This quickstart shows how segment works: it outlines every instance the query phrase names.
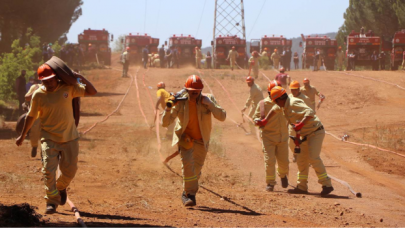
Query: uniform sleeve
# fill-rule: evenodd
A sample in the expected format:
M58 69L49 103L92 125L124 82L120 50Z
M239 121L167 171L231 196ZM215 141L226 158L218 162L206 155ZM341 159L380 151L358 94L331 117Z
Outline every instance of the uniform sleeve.
M169 111L164 110L162 117L162 127L167 127L174 122L177 117L180 110L180 106L183 106L180 103L175 106Z
M159 98L162 96L162 91L160 90L158 90L156 94L158 99Z
M245 104L245 108L248 108L250 105L253 99L253 96L251 91L250 90L249 96Z
M292 105L292 109L295 113L304 115L304 117L311 116L309 117L314 117L315 115L314 111L306 105L304 101L300 99L295 99L293 104Z
M253 57L250 57L248 61L250 63L254 61Z
M317 87L313 87L315 95L318 95L318 97L320 93L319 92L316 88Z
M32 118L37 119L39 115L40 110L39 105L39 96L35 94L38 94L36 93L35 92L31 101L31 105L30 109L27 114L27 116L34 117Z
M258 106L257 104L257 106L255 112L252 119L255 121L257 120L261 120L260 106L260 102ZM261 102L265 102L263 101L262 101Z
M212 113L214 117L215 118L220 121L225 121L226 117L226 112L217 102L215 98L212 94L209 94L207 97L211 100L214 105L210 107L209 108L209 109Z
M85 91L85 86L78 84L74 84L76 85L72 86L72 96L73 98L78 97L84 97Z

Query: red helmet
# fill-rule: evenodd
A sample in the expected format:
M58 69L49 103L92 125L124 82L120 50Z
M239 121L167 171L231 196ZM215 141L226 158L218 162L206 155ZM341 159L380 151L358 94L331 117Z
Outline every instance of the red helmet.
M279 70L279 72L284 73L285 71L284 67L281 67Z
M278 81L275 80L271 81L268 85L268 92L270 92L272 88L276 87L277 86L281 86L281 83Z
M198 49L198 46L196 46L195 49Z
M195 75L192 75L188 77L184 86L185 86L187 90L201 90L205 87L204 86L202 82L202 81L199 76Z
M250 76L249 75L246 79L246 82L253 82L254 80L254 78Z
M308 78L304 78L303 83L306 84L304 83L309 83L310 82Z
M258 52L257 51L253 51L252 54L252 56L256 57L259 56Z
M157 84L157 88L165 88L165 83L164 82L160 82Z
M127 52L129 49L130 51L130 47L126 47Z
M46 64L42 64L38 69L37 72L39 81L40 80L47 80L56 76L55 72L52 70L50 66Z
M235 46L232 46L232 49L235 49Z

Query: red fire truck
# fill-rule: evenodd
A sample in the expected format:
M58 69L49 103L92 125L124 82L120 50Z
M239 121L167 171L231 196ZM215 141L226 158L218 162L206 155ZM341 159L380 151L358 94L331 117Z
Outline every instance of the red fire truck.
M328 70L334 70L335 61L337 50L337 41L327 36L317 36L319 35L312 36L308 35L306 38L302 33L301 35L303 43L303 48L304 48L302 56L302 69L308 69L309 67L314 65L314 59L316 50L320 48L321 57L323 59L325 66ZM302 46L301 42L299 46Z
M195 47L197 47L201 49L202 44L202 40L201 39L197 39L191 36L192 35L185 36L184 37L182 33L179 37L179 35L173 35L173 36L169 38L169 45L168 47L173 50L176 49L178 50L180 63L185 64L190 63L195 64Z
M240 67L244 67L245 66L246 58L246 40L242 39L235 35L236 36L221 36L221 35L215 39L214 61L214 67L218 69L219 69L221 65L228 65L230 64L229 60L226 60L228 56L229 51L232 49L232 46L235 46L235 49L238 53L237 63Z
M135 36L131 33L128 33L130 34L125 36L124 45L126 47L130 47L130 63L133 64L142 64L142 50L147 44L148 46L149 52L150 54L158 52L159 38L151 38L153 37L146 35L148 34L140 35L138 32Z
M89 28L88 30L84 30L84 32L78 35L78 41L79 45L83 51L85 56L84 61L88 63L89 62L101 62L107 65L111 65L111 49L108 42L113 41L113 36L111 33L111 41L110 38L109 32L104 29L102 30L92 30Z
M360 37L360 33L358 33L354 31L352 31L347 37L347 54L349 54L353 51L356 56L355 65L356 66L372 66L372 63L371 56L374 51L378 54L380 50L381 42L381 38L373 35L374 34L370 33L365 34L365 37Z
M399 67L402 63L403 57L403 53L405 50L405 29L404 29L401 31L396 32L393 38L392 43L392 49L390 59L391 65L391 69L394 70L398 70L398 65Z

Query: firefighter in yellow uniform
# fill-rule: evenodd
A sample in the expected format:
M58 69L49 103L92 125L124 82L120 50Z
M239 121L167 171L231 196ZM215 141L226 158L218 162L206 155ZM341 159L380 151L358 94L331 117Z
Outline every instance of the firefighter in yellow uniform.
M273 69L279 69L279 62L281 57L278 53L278 50L276 49L274 49L274 51L271 56L271 60L273 61Z
M298 81L293 81L290 85L289 87L291 92L292 93L287 96L298 98L304 101L304 102L308 107L311 105L311 101L310 100L307 96L300 92L300 85ZM289 139L289 145L290 149L293 154L293 162L296 162L296 156L297 156L294 152L295 145L293 140L291 139ZM289 126L289 135L296 137L296 133L290 124Z
M310 100L310 102L311 102L309 106L316 114L316 109L315 111L316 106L315 95L319 96L322 102L325 97L325 96L319 92L318 91L316 88L316 87L310 85L310 83L309 79L305 78L303 81L304 87L303 85L300 89L300 92L307 96Z
M201 175L201 171L207 154L212 126L211 116L220 121L225 121L226 117L226 111L218 105L213 95L209 94L202 94L203 84L200 78L195 75L190 75L185 84L186 92L182 97L187 99L176 102L172 100L174 107L170 108L166 107L162 117L162 126L167 128L177 117L178 119L175 128L172 145L178 145L180 152L182 165L183 183L183 188L182 201L184 206L196 206L196 194L199 188L198 181Z
M47 204L45 213L50 214L55 213L58 205L65 205L67 198L67 188L76 174L79 150L79 134L76 127L73 112L72 102L73 98L94 95L98 92L89 81L79 74L74 73L74 76L81 79L86 86L76 84L72 86L64 84L58 82L56 74L48 64L42 64L38 70L38 76L43 84L40 89L36 90L32 98L31 106L26 118L23 130L20 136L16 139L16 143L19 147L24 140L26 134L38 117L41 121L41 143L43 163L42 172L44 176L46 193L45 197ZM56 179L56 172L58 165L61 172L60 178Z
M262 147L264 155L266 178L266 185L267 183L266 191L274 191L274 187L276 184L276 170L275 166L277 161L278 166L277 173L281 179L283 189L288 187L289 158L288 160L288 139L287 122L284 116L282 109L270 99L270 92L272 88L276 86L276 81L271 81L268 87L269 96L262 100L258 106L254 115L255 123L259 123L271 109L276 114L269 119L264 126L260 126L260 130L262 141Z
M234 67L237 67L237 65L236 61L238 56L238 52L236 51L235 46L232 46L232 48L229 52L228 56L226 60L228 61L229 59L230 63L230 66L233 71Z
M38 143L40 140L40 133L41 129L40 124L41 123L39 118L37 118L34 122L30 130L30 141L32 149L31 151L31 155L32 157L36 157L37 151ZM40 85L39 84L35 84L31 86L29 90L26 94L25 96L25 100L28 102L31 102L32 98L33 95L36 90L39 89Z
M169 101L170 95L171 97L170 93L165 90L165 83L163 82L159 82L157 85L157 100L155 108L156 112L155 113L155 121L158 114L159 116L159 106L164 110L166 106L166 103ZM167 129L164 139L168 138L173 132L175 123L174 122L168 126Z
M202 54L200 49L196 46L195 49L196 57L195 55L196 61L196 67L197 69L201 69L201 64Z
M264 48L264 49L260 56L261 56L261 57L264 61L262 62L266 62L264 63L269 64L269 56L267 51L269 50L266 48Z
M319 57L317 62L317 66L318 68L316 69L320 70L321 64L322 66L323 54L320 49L318 49L319 55Z
M253 75L256 80L258 78L259 70L259 59L260 57L258 52L257 51L253 51L251 56L248 61L250 65L253 70Z
M128 77L128 72L130 61L130 47L126 47L126 51L122 54L122 58L121 60L123 64L123 70L122 77Z
M343 66L345 59L345 55L341 47L339 46L337 54L337 67L339 71L342 71L343 70Z
M253 118L253 116L260 101L264 99L263 94L259 86L255 83L254 84L254 79L250 76L249 75L246 79L246 84L247 82L248 87L250 87L249 97L248 98L243 109L242 110L241 109L242 113L248 108L251 106L250 110L248 114L248 117ZM256 132L255 131L255 127L254 124L249 121L251 132L252 133Z
M328 175L320 155L322 147L323 140L325 136L325 131L321 122L312 109L305 104L303 100L288 96L284 88L277 86L271 90L271 98L278 106L284 110L284 114L289 124L293 125L295 131L300 131L301 137L302 139L307 138L300 146L301 150L297 157L298 175L297 188L288 190L289 193L298 194L304 194L308 193L308 182L309 164L313 167L318 178L318 181L322 186L321 196L325 196L331 193L334 189L332 186L331 179ZM270 118L275 114L269 113Z

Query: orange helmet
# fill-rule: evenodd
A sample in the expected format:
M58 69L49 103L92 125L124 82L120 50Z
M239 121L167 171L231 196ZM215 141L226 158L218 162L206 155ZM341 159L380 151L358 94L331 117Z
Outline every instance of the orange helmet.
M276 87L277 86L281 86L281 83L278 81L275 80L271 81L268 85L268 92L271 92L272 88Z
M306 84L304 83L309 83L309 79L308 78L304 78L303 83Z
M93 45L90 43L87 45L90 47Z
M259 56L258 52L257 51L253 51L252 54L252 56L256 57Z
M198 46L196 46L195 49L198 49Z
M286 72L285 71L284 67L282 67L278 70L282 73Z
M165 88L165 83L164 82L160 82L157 84L157 88Z
M56 76L55 72L54 72L50 66L46 64L42 64L38 69L37 72L39 81L40 80L47 80Z
M277 86L273 88L270 93L270 98L271 96L272 101L274 101L279 98L283 95L287 93L286 92L285 89L279 86Z
M267 49L269 48L264 48L265 51L269 50Z
M278 51L276 50L278 49L274 49L274 52Z
M130 47L126 47L127 52L129 49L130 51Z
M249 75L246 79L246 82L253 82L254 80L254 78L250 76Z
M289 87L291 89L299 89L300 87L300 85L298 81L295 81L291 82L291 83Z
M340 46L337 48L340 50L343 48Z
M195 75L192 75L188 77L184 86L185 86L187 90L201 90L205 87L204 86L202 82L202 81L199 76Z
M235 46L232 46L232 49L235 49Z

